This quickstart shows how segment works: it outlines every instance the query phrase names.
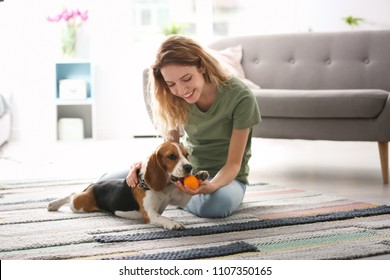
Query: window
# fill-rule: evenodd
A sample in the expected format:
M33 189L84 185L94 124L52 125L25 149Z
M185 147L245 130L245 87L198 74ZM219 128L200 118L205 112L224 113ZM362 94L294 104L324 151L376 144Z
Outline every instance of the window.
M196 31L195 24L195 6L193 0L135 0L134 13L136 36L135 40L139 42L146 41L155 37L160 36L163 34L176 33L174 32L190 35L194 35Z
M243 33L256 33L261 27L266 28L270 25L258 24L259 19L256 14L269 8L273 9L275 5L267 6L266 1L256 0L154 0L134 0L134 15L136 35L135 38L136 42L144 42L165 34L179 33L207 40L222 36L235 35L239 35ZM263 20L269 21L269 17ZM270 14L268 10L266 14ZM245 29L241 27L245 25Z

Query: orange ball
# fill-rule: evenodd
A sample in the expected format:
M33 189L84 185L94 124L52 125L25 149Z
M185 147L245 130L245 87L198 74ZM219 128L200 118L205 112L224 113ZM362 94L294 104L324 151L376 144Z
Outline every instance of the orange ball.
M184 185L189 187L190 189L195 190L197 187L198 189L199 184L199 180L194 176L192 175L190 175L184 178Z

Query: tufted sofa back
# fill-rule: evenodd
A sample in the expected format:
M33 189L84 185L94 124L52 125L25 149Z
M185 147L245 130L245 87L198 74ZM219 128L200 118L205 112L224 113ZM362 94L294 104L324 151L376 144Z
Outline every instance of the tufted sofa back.
M274 35L259 35L223 38L213 43L209 46L217 50L242 44L243 52L242 63L246 77L265 89L379 89L390 90L390 30L381 30L379 31L359 31L324 33L306 33Z

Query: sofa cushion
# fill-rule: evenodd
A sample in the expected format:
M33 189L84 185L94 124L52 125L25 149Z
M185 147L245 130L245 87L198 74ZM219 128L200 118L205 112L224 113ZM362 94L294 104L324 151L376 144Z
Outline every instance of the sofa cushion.
M386 102L389 97L389 92L382 90L287 90L262 89L254 91L257 99L262 117L299 118L374 118L379 115L384 107Z
M260 89L260 87L251 81L246 79L244 70L241 63L242 59L242 48L241 44L236 46L227 48L220 50L207 49L208 51L221 65L225 71L234 76L238 78L246 84L251 90Z

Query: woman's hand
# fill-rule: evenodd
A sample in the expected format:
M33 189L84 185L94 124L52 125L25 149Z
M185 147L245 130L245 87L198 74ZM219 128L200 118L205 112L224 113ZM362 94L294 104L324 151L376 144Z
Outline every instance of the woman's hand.
M139 172L142 167L142 162L137 162L132 165L128 174L126 178L126 183L132 188L136 188L138 185L138 176Z
M199 180L199 187L194 190L193 190L187 186L184 186L182 182L180 181L178 181L175 183L177 188L182 192L192 196L199 194L207 194L212 193L216 190L215 188L210 181L207 180L203 181Z

